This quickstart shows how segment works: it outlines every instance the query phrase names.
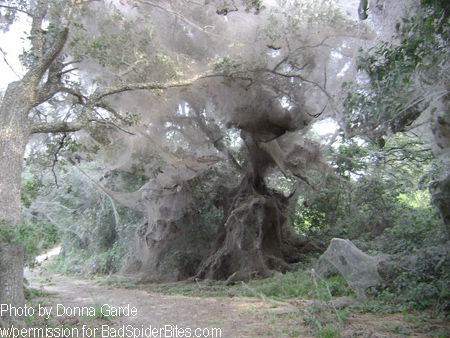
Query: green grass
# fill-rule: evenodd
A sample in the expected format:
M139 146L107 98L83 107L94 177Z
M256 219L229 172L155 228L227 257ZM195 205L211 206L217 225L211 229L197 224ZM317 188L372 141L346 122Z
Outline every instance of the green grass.
M329 289L333 297L346 296L352 296L353 292L341 276L333 276L325 281L321 280L317 281L320 287L316 288L312 280L310 272L301 270L293 272L289 272L285 274L278 273L269 278L263 279L257 279L245 282L245 286L239 282L231 286L227 286L222 282L206 281L167 283L148 286L154 291L170 295L181 295L195 297L228 297L232 296L261 297L267 297L276 300L283 300L295 298L319 298L329 300ZM328 287L328 289L325 286L325 282Z
M347 284L344 278L339 275L323 280L322 279L318 280L318 287L316 288L311 275L309 271L300 270L293 272L289 272L285 274L276 274L272 277L261 280L254 280L249 282L248 285L252 290L259 294L275 299L304 298L316 298L329 300L329 289L333 297L346 296L351 296L354 294ZM254 296L249 292L244 290L243 293L246 296Z

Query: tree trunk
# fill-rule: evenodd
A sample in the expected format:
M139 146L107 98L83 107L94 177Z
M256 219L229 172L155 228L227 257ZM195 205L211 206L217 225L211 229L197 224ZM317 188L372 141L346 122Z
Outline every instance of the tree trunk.
M299 261L300 247L288 225L289 199L277 192L267 188L264 179L266 170L274 161L270 154L260 147L259 143L250 133L242 131L241 135L248 150L251 165L250 172L243 179L239 188L234 196L228 210L224 210L224 219L219 230L221 242L217 251L203 263L197 275L198 278L204 278L229 281L244 280L257 276L265 277L270 275L272 270L287 271L292 267L288 263L294 263Z
M3 238L0 247L0 286L1 284L0 293L0 304L8 304L8 306L23 307L25 303L23 292L23 244L19 242L11 242ZM10 316L6 314L0 318L0 327L8 327L15 323L25 320L26 318Z
M270 275L272 270L287 271L290 267L287 261L294 262L295 251L286 232L286 225L289 202L287 198L278 193L266 189L262 192L259 188L263 186L260 181L256 190L252 177L247 176L242 181L231 206L224 216L222 243L218 250L203 263L197 275L198 278L233 281L244 280L257 276L264 277Z
M29 137L28 128L27 114L31 106L30 101L26 96L29 92L23 82L14 82L8 86L0 108L0 154L1 158L0 165L0 243L0 304L7 304L17 307L23 307L25 303L23 292L23 244L16 241L9 230L13 230L22 224L21 209L21 178L24 150ZM5 315L0 318L0 326L8 326L17 321L23 320L26 318L17 318Z

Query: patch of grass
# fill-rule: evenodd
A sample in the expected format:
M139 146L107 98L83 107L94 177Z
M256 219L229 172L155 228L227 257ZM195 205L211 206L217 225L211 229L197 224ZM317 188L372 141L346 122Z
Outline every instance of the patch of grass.
M49 294L43 291L43 290L26 287L24 287L24 295L26 300L31 300L35 298L48 296Z
M404 337L409 336L410 333L411 332L402 325L394 324L387 323L389 324L384 324L383 327L384 331L393 333L400 336L400 337Z
M226 286L223 281L200 280L196 281L147 285L146 289L169 295L180 295L194 297L229 297L240 296L255 297L264 300L285 301L291 299L316 299L315 305L303 311L303 323L307 324L312 334L318 337L339 337L341 325L345 319L347 312L343 310L336 310L330 303L333 297L344 296L353 296L353 293L342 276L333 276L327 279L317 278L313 279L310 271L299 270L285 274L277 273L269 278L252 280L245 283L238 283L232 286ZM268 335L291 337L301 336L302 329L296 329L292 330L281 326L279 330L272 330ZM256 311L255 307L251 306L243 311L248 314ZM266 316L273 326L277 318L270 316ZM301 315L295 314L297 323ZM270 307L277 307L276 303L271 303Z
M248 307L244 309L243 312L244 314L248 314L255 313L257 310L254 305L248 305L250 306L246 306Z
M202 280L152 284L142 283L138 279L114 275L108 276L100 280L99 284L128 289L144 289L157 292L168 295L180 295L194 297L232 297L237 296L258 297L262 296L281 301L294 298L313 298L317 297L317 292L320 292L320 298L329 298L329 291L323 287L323 283L319 281L321 285L320 289L315 288L310 271L300 270L299 271L289 272L285 274L277 273L273 276L265 279L257 279L246 282L246 284L251 290L245 287L239 282L234 285L227 286L223 281ZM326 280L329 289L333 297L344 296L352 296L353 292L347 284L344 278L340 276L334 276Z
M91 306L93 307L95 311L95 316L94 314L93 318L100 319L104 319L109 320L109 317L104 315L101 310L101 306L103 306L96 303L95 303Z
M318 328L318 332L315 337L322 338L337 338L341 337L340 332L341 328L340 324L336 323L327 323L323 328L319 321L316 324Z
M306 308L302 307L299 314L292 314L293 318L289 318L285 315L280 317L267 312L263 318L274 327L263 335L272 336L297 337L304 336L306 331L311 335L318 337L340 337L341 328L346 319L348 313L363 313L370 312L382 315L386 314L399 313L399 308L393 305L391 293L387 291L381 296L370 298L363 303L354 303L351 308L343 309L336 309L329 303L336 297L352 297L354 294L342 276L335 276L325 279L313 277L310 271L300 270L284 274L278 273L269 278L252 280L227 287L223 281L200 280L196 281L158 284L144 284L138 280L113 275L103 279L100 283L116 287L143 289L170 295L181 295L193 297L233 297L245 296L259 298L267 302L267 308L276 307L276 301L284 301L305 299L309 299L314 302ZM431 335L438 338L449 336L449 331L444 329L446 319L437 320L436 315L423 311L409 311L404 309L403 313L406 322L415 323L421 323L421 330L426 326ZM407 336L415 327L409 325L386 327L379 329L401 336ZM242 310L248 314L253 313L257 310L252 306ZM293 327L293 323L299 324ZM275 301L270 303L270 299Z
M95 283L98 285L124 289L142 289L146 287L142 282L141 278L137 276L124 276L115 274L111 274L106 276L100 277L99 276Z
M264 317L270 324L272 328L268 331L259 333L261 336L278 337L305 337L304 328L302 324L298 319L298 314L290 314L281 316L274 314L269 311L264 311Z
M318 281L320 288L316 288L309 271L301 270L293 272L288 272L285 274L278 273L268 279L254 280L248 283L249 287L257 293L262 294L268 297L279 300L293 298L310 298L315 296L321 298L329 297L327 288L324 287L326 283L330 292L333 297L344 296L351 296L354 294L341 275L333 276L325 281ZM252 293L244 290L241 294L248 296L255 296Z
M168 295L180 295L194 297L230 297L238 295L237 289L232 286L226 286L219 282L205 281L197 281L199 282L189 283L183 282L158 284L154 287L154 291L162 293Z
M441 330L431 333L431 336L437 338L446 338L450 336L450 330Z

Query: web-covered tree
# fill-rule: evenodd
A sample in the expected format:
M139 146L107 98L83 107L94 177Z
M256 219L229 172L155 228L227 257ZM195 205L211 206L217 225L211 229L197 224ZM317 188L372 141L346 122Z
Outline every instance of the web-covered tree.
M224 215L220 225L215 252L202 264L198 276L219 279L235 276L266 275L273 269L287 270L288 264L298 260L299 243L291 236L286 217L289 198L267 187L266 179L274 171L281 171L285 176L298 178L318 191L332 170L320 157L320 146L307 137L312 122L319 117L335 116L337 112L334 96L342 81L351 76L351 58L365 30L359 30L328 2L283 2L278 6L267 6L255 15L236 5L236 11L225 14L212 4L205 5L174 2L165 5L143 1L133 3L139 6L139 11L153 26L149 45L135 44L137 60L127 62L127 71L118 78L124 57L118 54L123 50L114 50L108 60L118 60L104 64L93 58L87 66L91 73L100 75L95 80L117 85L127 76L143 79L166 76L177 77L181 72L194 74L212 67L217 74L180 91L158 92L156 97L143 92L131 93L104 101L104 107L115 107L117 116L139 116L127 129L129 133L121 131L102 133L91 129L89 139L100 149L97 154L110 169L120 169L147 175L151 179L134 194L108 193L119 202L142 211L148 219L148 224L139 230L136 245L136 261L129 266L153 278L160 279L175 278L161 274L162 263L169 257L192 256L192 249L182 244L198 222L198 204L194 203L188 182L198 178L202 185L207 185L202 174L215 164L228 172L232 183L220 184L211 191ZM77 48L91 45L89 38L100 28L85 23ZM135 11L123 11L123 22L130 15L139 15ZM111 23L107 32L112 35L115 29ZM310 179L310 173L316 171L317 180ZM234 149L241 144L237 155ZM150 169L159 166L157 173Z

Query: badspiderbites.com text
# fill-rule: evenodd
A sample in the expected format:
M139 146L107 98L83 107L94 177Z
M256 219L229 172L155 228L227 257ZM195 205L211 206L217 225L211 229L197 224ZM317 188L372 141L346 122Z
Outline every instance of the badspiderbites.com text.
M43 337L50 338L61 338L65 337L76 338L80 337L87 338L93 338L97 337L108 338L124 337L129 338L208 338L218 338L223 336L220 328L181 328L176 325L166 325L163 327L141 326L140 328L129 325L124 325L118 328L107 325L103 325L100 327L89 327L84 324L81 328L77 327L57 327L23 328L21 329L13 326L7 329L0 329L0 337L16 338L39 338Z
M125 325L120 328L112 328L107 325L102 325L101 332L101 337L138 337L151 338L162 337L166 338L171 337L190 337L194 338L203 337L212 337L216 338L221 337L221 328L182 328L175 325L166 325L163 327L153 327L151 326L138 328L130 325L125 326Z

